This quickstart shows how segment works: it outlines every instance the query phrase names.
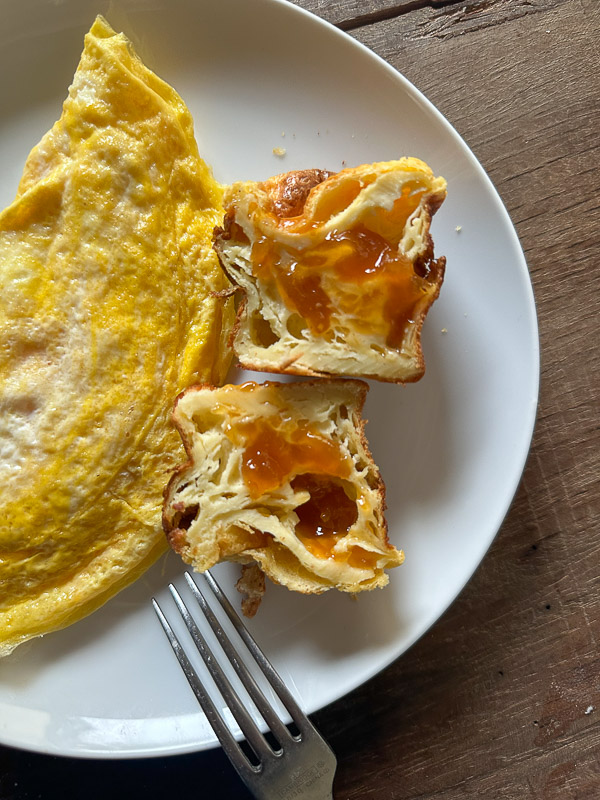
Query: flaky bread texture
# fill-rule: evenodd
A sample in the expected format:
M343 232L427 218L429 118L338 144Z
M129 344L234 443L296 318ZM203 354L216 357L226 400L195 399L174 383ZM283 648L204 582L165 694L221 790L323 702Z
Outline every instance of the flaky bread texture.
M419 380L425 369L420 333L427 312L438 295L444 278L445 258L435 259L430 227L432 218L446 196L446 180L435 176L427 164L413 157L350 168L335 174L320 170L306 170L281 174L263 182L239 182L227 188L224 200L226 213L223 227L215 231L214 246L224 270L241 292L236 323L229 341L240 364L248 369L313 376L342 375L405 383ZM414 305L407 318L402 333L392 342L380 320L388 313L393 316L396 299L385 300L386 289L372 279L348 282L336 266L308 279L317 303L325 296L332 306L330 326L319 332L282 291L278 280L266 279L261 268L266 242L276 248L278 261L273 271L299 273L295 263L322 250L323 244L349 231L381 234L403 270L410 269L406 288L414 294ZM407 217L398 216L397 208L407 198ZM413 210L410 197L419 197Z
M165 492L163 523L170 545L200 573L223 560L257 564L271 580L301 593L319 593L332 588L352 593L384 586L389 580L384 570L402 563L404 555L389 544L384 516L385 488L365 442L361 412L368 387L362 381L326 379L319 381L233 385L216 388L209 386L192 387L179 395L172 418L180 432L189 460L175 472ZM286 437L299 428L310 429L311 435L327 441L333 452L338 452L348 469L347 477L331 479L344 490L344 502L356 505L356 519L346 533L337 537L330 553L317 555L297 536L298 509L311 500L309 491L293 483L298 473L293 470L278 486L258 495L250 491L243 474L245 445L234 432L241 427L256 424L269 426Z

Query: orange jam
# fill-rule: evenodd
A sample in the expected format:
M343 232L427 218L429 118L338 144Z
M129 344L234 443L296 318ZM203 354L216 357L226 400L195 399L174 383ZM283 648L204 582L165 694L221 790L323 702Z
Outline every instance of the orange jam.
M277 428L263 418L249 422L240 422L235 426L236 432L242 435L244 440L244 448L242 460L242 476L252 498L256 499L267 492L276 490L294 475L307 472L330 475L344 478L349 475L351 466L348 460L337 445L313 431L307 423Z
M313 214L310 220L305 219L304 226L313 228L322 224L336 214L348 207L356 198L364 187L360 180L354 178L338 182L334 189L320 193L319 199ZM289 219L282 222L285 227L294 227L294 219ZM296 217L296 228L298 223Z
M292 483L294 490L307 490L310 494L310 499L295 510L299 520L296 526L296 534L310 552L321 558L328 558L338 537L347 534L357 519L358 514L355 502L348 497L342 485L327 477L312 475L299 475Z
M418 207L425 191L406 186L390 211L380 208L370 210L364 215L361 223L348 230L333 230L318 245L302 250L279 246L267 237L260 237L252 247L253 272L261 281L274 282L287 308L303 317L314 335L323 335L331 328L334 315L353 316L358 331L382 336L390 347L401 348L406 326L415 320L420 302L427 296L430 286L425 277L416 273L410 260L396 251L409 217ZM298 232L303 229L297 216L284 222L296 224ZM359 190L350 184L347 188L350 197ZM335 211L327 205L327 212L332 215Z
M347 534L358 518L356 502L349 498L341 484L326 476L303 474L296 477L291 483L294 490L307 490L310 494L310 499L295 509L299 519L295 531L298 538L311 553L321 559L333 559L337 561L343 561L356 568L374 568L379 556L354 545L349 553L335 554L333 549L338 539Z
M358 518L357 502L346 494L341 482L350 475L351 463L337 445L313 430L308 422L292 423L283 413L277 420L281 427L274 427L273 418L234 422L227 430L227 435L235 442L243 446L242 465L242 476L252 498L256 499L279 488L290 479L294 491L307 490L311 497L295 510L299 518L295 531L298 538L312 554L324 559L329 558L345 562L354 567L373 569L379 556L355 545L348 553L337 555L332 552L337 540L347 534ZM249 391L255 386L251 382L240 387Z

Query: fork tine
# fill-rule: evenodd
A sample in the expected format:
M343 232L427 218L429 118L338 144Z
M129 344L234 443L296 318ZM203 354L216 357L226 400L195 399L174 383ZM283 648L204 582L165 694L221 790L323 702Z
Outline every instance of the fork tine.
M201 656L226 703L245 737L261 762L274 754L262 735L256 724L248 712L244 707L226 675L222 670L212 651L184 603L176 588L170 583L169 588L181 615Z
M241 620L228 599L210 572L206 571L203 576L246 646L258 664L299 730L303 734L315 728L303 712L277 672L265 655ZM191 576L186 572L188 583L196 585Z
M251 765L211 700L191 663L187 657L179 641L156 600L152 598L153 607L167 637L185 675L187 680L218 739L224 751L236 769L244 779L248 780L259 771Z
M253 656L299 728L301 736L292 736L270 706L250 673L250 682L246 683L245 665L235 647L230 642L203 594L187 572L185 577L209 624L213 629L223 651L220 655L228 658L261 713L264 707L268 709L263 715L268 724L268 716L271 711L286 734L279 736L281 749L275 752L269 746L220 667L177 590L171 583L169 588L191 636L225 701L260 761L257 766L253 765L233 736L222 714L218 711L184 652L182 646L154 598L152 602L158 617L191 687L226 754L246 785L258 800L271 800L294 797L298 800L332 800L332 786L336 765L335 754L302 711L241 621L212 577L208 579L209 585L248 648L249 654ZM277 722L272 732L277 736Z
M246 690L275 737L279 742L281 746L292 737L289 731L277 715L253 676L249 671L239 653L221 626L219 622L206 600L203 594L191 576L186 572L185 577L204 615L217 638L228 659L234 668Z

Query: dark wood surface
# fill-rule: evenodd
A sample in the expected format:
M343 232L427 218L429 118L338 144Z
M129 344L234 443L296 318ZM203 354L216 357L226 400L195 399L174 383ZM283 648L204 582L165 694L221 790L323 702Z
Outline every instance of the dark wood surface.
M529 265L538 307L542 355L541 397L534 440L520 489L496 540L477 573L444 617L403 657L363 687L314 716L340 760L334 795L337 800L455 800L482 797L510 800L598 800L600 796L600 513L599 356L600 260L599 214L600 3L592 0L299 0L297 4L342 27L394 65L428 96L467 141L495 183L515 223ZM6 800L191 796L225 800L249 797L220 751L165 759L117 762L76 761L0 749L0 798Z

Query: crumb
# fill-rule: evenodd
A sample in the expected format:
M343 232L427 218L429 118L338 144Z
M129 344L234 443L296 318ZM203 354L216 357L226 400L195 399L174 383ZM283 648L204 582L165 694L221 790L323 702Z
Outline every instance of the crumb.
M587 709L584 711L585 715L588 715L592 713L595 709L596 708L592 705L589 705Z
M446 334L448 332L447 329L448 328L442 328L441 331L442 334Z
M285 135L285 131L282 131L281 136L284 137L285 137L286 133Z
M282 157L286 155L286 149L282 147L274 147L272 151L274 155L279 156L277 157Z
M256 563L242 565L241 575L236 584L236 588L243 596L241 604L244 616L249 617L253 617L256 613L260 604L266 588L264 574Z
M341 165L342 163L342 167L346 167L347 163L346 160L342 160Z
M462 228L462 226L461 225L457 225L455 229L457 233L461 232Z

